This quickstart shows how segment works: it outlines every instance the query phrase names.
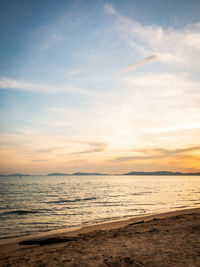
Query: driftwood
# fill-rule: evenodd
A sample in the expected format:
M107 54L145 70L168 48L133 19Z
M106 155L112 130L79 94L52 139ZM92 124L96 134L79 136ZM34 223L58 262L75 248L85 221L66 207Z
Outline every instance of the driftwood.
M67 242L73 241L77 239L77 237L64 237L66 238L52 237L54 238L38 239L34 239L26 240L19 242L19 245L41 245L39 246L45 245L58 243Z
M134 223L127 224L129 225L133 225L140 224L144 223L144 220L141 220L143 221L139 221Z

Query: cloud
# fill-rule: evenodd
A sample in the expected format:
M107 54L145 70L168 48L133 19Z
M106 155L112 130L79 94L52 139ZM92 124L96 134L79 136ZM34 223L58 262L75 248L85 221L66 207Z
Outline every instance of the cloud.
M43 159L32 159L34 160L30 160L34 163L43 162L48 162L53 160L47 159L49 160Z
M28 91L43 92L47 92L51 93L56 92L68 92L82 94L91 96L95 96L98 95L98 92L96 92L89 90L76 87L66 86L55 86L53 85L36 83L28 82L21 80L15 80L7 78L0 78L0 89L6 89L21 90Z
M200 146L196 146L192 147L185 148L171 149L158 148L150 149L141 149L133 150L133 152L141 152L148 155L151 154L149 155L155 154L162 157L163 156L173 155L182 153L196 151L200 150Z
M62 34L57 32L56 31L55 29L54 32L50 32L46 37L47 38L43 40L38 48L38 50L47 50L51 48L62 41L63 41L63 37L64 38Z
M64 148L62 147L54 147L50 148L40 149L35 152L39 153L50 153Z
M144 160L149 159L149 157L141 156L123 156L121 157L117 157L111 160L111 162L115 162L113 163L118 162L124 162L136 160Z
M120 69L120 73L125 73L130 71L139 66L150 63L156 60L157 58L157 56L156 55L152 55L152 56L147 57L141 60L136 62L121 70Z
M177 154L187 152L198 151L200 150L200 146L194 146L196 147L183 148L182 150L182 148L174 150L168 150L164 149L166 150L161 150L162 152L168 154L166 153L171 154L175 154L179 153Z
M117 12L114 7L110 4L105 4L104 7L104 11L108 14L114 15L112 14L117 14Z
M33 154L39 155L42 154L50 154L58 151L58 150L62 152L61 155L65 155L62 153L67 151L67 155L77 155L93 153L100 152L104 151L106 147L106 143L100 142L91 142L79 140L69 139L64 138L60 137L60 141L58 142L58 146L53 147L49 147L36 150L34 150ZM84 149L80 151L76 151L80 149L82 148ZM84 150L85 146L87 149ZM74 151L76 152L71 152ZM67 146L66 144L67 142Z
M77 75L80 71L77 69L74 70L70 72L65 75L66 78L70 78L74 76L75 75Z
M56 47L56 45L63 45L66 41L66 37L69 31L76 31L77 27L82 24L87 20L88 16L84 14L81 10L74 5L74 8L67 9L63 9L54 16L48 22L48 23L41 24L32 31L32 36L34 36L32 39L34 40L33 45L33 47L36 53L39 52L44 52L51 49ZM67 41L69 42L69 40L67 37Z
M196 23L187 25L181 29L176 29L172 27L166 28L156 24L148 25L142 24L126 16L122 15L114 9L112 5L107 6L109 7L104 8L107 12L107 13L112 15L112 10L114 10L115 15L113 18L113 31L115 30L118 34L120 38L126 42L129 46L129 47L138 52L143 56L151 53L157 55L157 60L170 64L175 64L179 67L190 68L188 67L195 66L193 67L199 66L199 62L200 38L200 22ZM184 62L187 65L183 65Z
M76 141L74 142L83 143L89 145L90 148L89 149L78 152L73 153L71 153L75 155L80 154L85 154L92 153L101 152L105 150L106 145L105 143L89 142L89 143L81 141Z
M44 121L46 120L31 120L29 121L35 124L46 125L44 126L48 125L46 126L62 127L68 126L69 124L68 122L61 120L63 121L57 121L59 120L54 121L50 121L48 118L48 120ZM51 111L50 108L49 111Z
M178 93L180 91L180 87L182 89L190 89L190 93L191 95L191 91L195 90L197 94L198 93L198 89L197 91L196 88L200 88L200 82L193 79L189 79L186 74L180 74L178 75L170 73L162 72L164 73L152 73L137 75L125 78L123 80L132 85L139 87L150 88L152 89L157 88L168 88L169 90L165 95L169 94L170 89L171 88L174 93ZM156 93L159 94L159 92Z
M192 147L185 148L171 149L158 148L148 149L137 149L132 151L132 152L141 153L144 155L134 156L127 156L117 157L111 160L113 162L122 162L138 160L144 160L159 159L169 157L174 155L178 157L181 154L183 154L187 152L199 151L200 150L200 146L196 146Z
M17 89L31 91L42 91L46 92L63 91L73 91L73 88L68 87L64 87L54 86L47 84L42 84L34 83L23 81L10 79L4 78L0 78L0 88L5 89Z

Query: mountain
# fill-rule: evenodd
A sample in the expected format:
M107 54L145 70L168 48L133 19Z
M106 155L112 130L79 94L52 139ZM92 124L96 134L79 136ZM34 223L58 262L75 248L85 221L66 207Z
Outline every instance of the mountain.
M49 173L48 176L66 176L70 174L58 173Z
M25 174L17 173L13 173L15 174L10 174L7 176L30 176L30 174Z
M80 172L76 172L71 175L105 175L107 174L95 173L90 173Z
M104 175L106 174L96 173L90 173L80 172L76 172L72 174L58 173L49 173L48 176L64 176L75 175L73 176L80 175Z
M149 172L139 171L133 171L128 173L122 174L110 174L94 173L80 172L76 172L72 174L60 173L50 173L46 175L51 176L91 176L112 175L118 176L123 175L134 175L153 176L200 176L200 172L194 173L184 173L180 172L162 171ZM29 174L13 173L15 174L3 175L5 174L0 174L0 177L5 176L16 176L20 177L27 176L32 176Z
M158 175L162 176L166 175L171 176L169 175L176 176L182 176L187 175L196 176L200 176L200 173L185 173L179 172L163 171L147 172L141 172L134 171L130 172L122 175L152 175L156 176L156 175L160 176Z

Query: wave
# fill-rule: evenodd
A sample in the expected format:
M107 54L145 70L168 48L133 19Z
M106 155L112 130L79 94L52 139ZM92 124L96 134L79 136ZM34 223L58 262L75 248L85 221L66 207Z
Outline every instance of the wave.
M140 208L142 209L136 209L132 208L134 209L128 209L127 211L131 212L134 211L141 211L146 212L145 209Z
M99 205L97 206L104 207L116 207L120 206L120 207L123 205L119 204L108 204L110 203L101 205L103 203L99 203Z
M175 209L188 208L190 206L185 206L187 205L183 206L178 206L172 207L169 209Z
M138 196L143 195L155 193L151 191L147 191L145 192L141 192L129 194L132 195Z
M141 203L135 203L132 205L137 206L154 206L158 204L159 203L143 203L145 204Z
M79 198L73 199L71 200L67 199L63 199L51 201L44 202L48 204L52 204L67 203L77 202L86 201L95 200L98 198L94 197L90 197L88 198L81 198L83 199Z
M24 215L38 213L41 211L31 210L12 210L14 211L9 211L0 213L1 216L10 215Z

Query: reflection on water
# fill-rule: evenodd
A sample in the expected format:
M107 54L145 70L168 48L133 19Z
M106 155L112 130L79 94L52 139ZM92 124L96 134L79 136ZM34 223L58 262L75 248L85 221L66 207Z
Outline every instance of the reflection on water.
M1 237L12 236L66 227L76 226L82 224L99 222L145 214L172 210L184 208L200 207L200 177L178 176L38 176L16 177L0 177L0 229Z

